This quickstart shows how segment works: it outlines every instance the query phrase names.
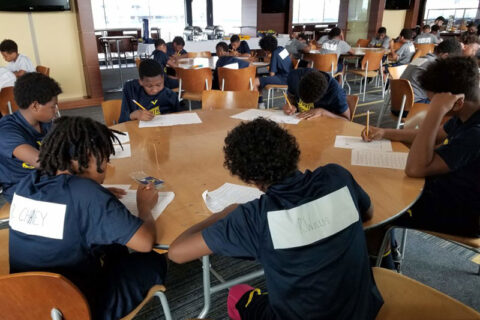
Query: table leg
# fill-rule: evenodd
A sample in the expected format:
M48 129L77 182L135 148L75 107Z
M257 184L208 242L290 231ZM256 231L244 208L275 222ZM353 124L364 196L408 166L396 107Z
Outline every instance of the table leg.
M122 72L120 52L119 45L120 40L118 39L117 38L116 43L117 47L118 63L120 79L120 86L116 88L106 91L108 92L119 92L123 91L123 76Z

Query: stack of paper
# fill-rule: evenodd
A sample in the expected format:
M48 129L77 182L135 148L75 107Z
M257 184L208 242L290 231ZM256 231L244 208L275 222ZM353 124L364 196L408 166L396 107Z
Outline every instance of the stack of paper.
M174 192L158 192L158 200L156 204L152 210L152 215L155 220L160 216L165 209L173 200L175 196ZM133 215L138 216L138 213L136 197L137 191L135 190L127 190L127 194L123 196L120 200L127 208Z
M117 159L131 157L131 149L130 144L123 144L120 146L119 144L115 144L117 145L114 145L115 155L113 155L109 158L112 159Z
M129 138L129 133L127 132L122 132L126 135L117 134L119 133L114 133L114 134L119 140L122 145L128 143L130 141ZM117 140L114 140L113 142L115 146L115 144L119 144Z
M348 136L344 136L338 135L336 138L334 147L338 148L353 149L367 150L388 151L392 151L392 146L390 140L377 140L369 142L365 142L361 137Z
M215 190L210 192L207 189L202 195L202 196L206 205L211 212L216 213L220 212L230 205L235 204L240 204L248 202L258 198L263 194L259 189L255 188L238 185L229 183L226 183L219 188Z
M180 113L163 115L159 115L155 116L152 120L148 121L139 121L139 128L152 127L173 126L178 125L195 124L202 123L201 119L198 117L197 113L193 112L194 113Z
M257 118L261 117L272 120L278 123L293 124L297 124L302 120L293 115L286 115L283 111L279 110L272 110L272 111L253 109L248 110L235 115L231 116L233 118L247 121L251 121Z
M405 169L408 153L396 152L388 152L368 150L363 150L353 149L352 152L351 161L352 165L364 166L384 168L399 169Z

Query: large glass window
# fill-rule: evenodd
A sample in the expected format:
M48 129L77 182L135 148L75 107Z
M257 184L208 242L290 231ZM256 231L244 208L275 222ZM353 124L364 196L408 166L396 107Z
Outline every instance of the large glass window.
M185 23L185 14L184 1L158 0L91 0L93 15L95 29L136 28L142 28L142 19L148 18L150 28L155 27L160 28L162 38L167 41L178 35L182 35Z
M293 24L306 23L336 22L338 22L340 0L293 0Z
M242 25L241 20L242 0L231 0L227 1L223 0L213 0L213 19L214 25L221 25L224 29L226 34L233 33L238 33L241 31L238 27Z
M460 20L475 20L479 3L479 0L444 0L440 1L436 0L428 0L426 6L425 15L424 19L429 23L433 22L438 16L442 16L447 19L454 19L456 24Z
M207 9L206 0L192 0L192 22L193 26L199 26L203 30L207 25Z

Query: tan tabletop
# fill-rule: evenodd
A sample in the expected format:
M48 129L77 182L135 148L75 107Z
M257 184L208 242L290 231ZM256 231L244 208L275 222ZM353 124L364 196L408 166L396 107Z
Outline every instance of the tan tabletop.
M106 184L135 184L129 176L131 172L140 171L165 181L164 191L175 191L175 198L157 220L157 242L167 246L182 232L194 224L206 218L211 214L205 205L201 196L203 191L216 189L226 182L243 184L239 179L232 177L223 166L223 143L228 131L241 121L228 117L243 110L226 110L200 111L196 112L202 120L201 124L184 125L170 127L138 128L138 121L132 121L116 125L112 128L129 132L132 157L112 160L107 173ZM297 125L284 125L297 139L301 148L300 170L308 169L313 170L328 163L337 163L348 169L371 197L375 210L374 218L365 224L366 228L386 221L408 208L418 198L425 180L406 177L402 170L385 169L350 165L351 159L351 150L334 148L335 135L346 135L359 136L363 126L339 119L318 118L310 121L303 120ZM394 151L409 151L402 143L393 143Z
M195 68L205 68L207 67L213 70L215 69L218 58L217 56L211 56L213 57L205 58L186 58L178 59L177 61L178 67L187 69L191 68L195 66ZM269 65L269 63L265 62L258 62L254 61L250 63L256 67L264 67ZM245 57L247 59L242 59L243 57L236 57L236 58L244 60L251 60L249 57Z

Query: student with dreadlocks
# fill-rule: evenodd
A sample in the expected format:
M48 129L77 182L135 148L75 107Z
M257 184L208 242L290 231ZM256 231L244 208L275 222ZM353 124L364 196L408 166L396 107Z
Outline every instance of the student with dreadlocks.
M57 97L62 91L57 82L49 77L39 73L27 73L16 81L14 88L14 96L19 110L0 119L0 184L3 188L3 195L8 202L11 202L17 183L34 169L39 167L38 159L39 147L44 137L51 128L51 121L55 117L57 109Z
M87 298L94 319L118 319L126 315L138 305L152 286L163 283L166 273L166 258L151 251L157 234L151 211L159 196L153 185L140 186L137 193L138 218L132 215L124 205L108 190L101 186L104 180L110 155L114 153L112 141L116 139L113 132L104 125L88 118L76 117L63 117L55 121L53 130L47 135L41 148L39 158L41 171L37 171L26 177L19 183L11 205L9 249L11 272L42 271L60 273L77 285ZM137 252L129 254L127 247Z

